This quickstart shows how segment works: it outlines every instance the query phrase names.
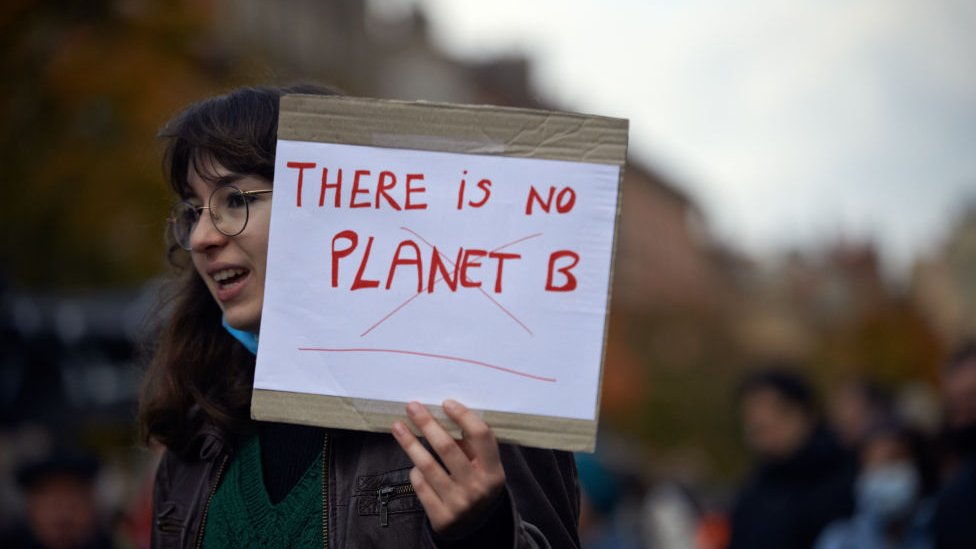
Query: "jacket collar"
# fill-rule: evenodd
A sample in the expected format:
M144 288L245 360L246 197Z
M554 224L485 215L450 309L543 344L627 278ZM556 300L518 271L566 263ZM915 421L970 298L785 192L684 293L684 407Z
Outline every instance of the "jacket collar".
M216 460L221 455L232 453L232 446L226 433L222 431L198 405L194 404L188 412L191 424L195 424L199 426L190 438L185 448L184 455L206 461Z

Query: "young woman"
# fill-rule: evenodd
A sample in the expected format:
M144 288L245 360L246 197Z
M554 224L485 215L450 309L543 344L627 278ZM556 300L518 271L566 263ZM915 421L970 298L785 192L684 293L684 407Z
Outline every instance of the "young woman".
M427 441L421 442L400 421L393 425L391 435L252 421L248 412L263 298L279 99L285 93L333 94L329 89L307 86L287 88L244 88L192 105L166 125L160 135L168 143L163 166L178 201L171 213L169 258L175 269L174 286L159 310L164 317L143 390L139 416L144 441L161 443L166 449L155 479L153 547L398 547L577 547L578 496L575 465L569 453L498 444L490 427L460 402L444 401L444 411L464 431L462 440L454 440L418 402L409 403L405 413Z
M833 523L822 532L816 545L816 549L929 549L935 546L933 539L934 494L937 487L937 468L929 450L931 445L921 434L892 420L869 427L866 432L859 450L860 468L855 488L857 505L852 517Z

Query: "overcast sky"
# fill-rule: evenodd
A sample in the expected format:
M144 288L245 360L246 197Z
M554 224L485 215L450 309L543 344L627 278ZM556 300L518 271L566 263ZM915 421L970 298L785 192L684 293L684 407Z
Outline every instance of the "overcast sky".
M976 200L976 1L918 0L374 0L376 9L417 4L426 8L435 42L456 56L470 60L505 54L525 54L532 62L532 82L541 96L564 108L631 119L631 153L666 173L702 206L714 236L738 248L760 254L842 238L871 238L879 243L889 264L905 268L916 254L931 254L965 204Z

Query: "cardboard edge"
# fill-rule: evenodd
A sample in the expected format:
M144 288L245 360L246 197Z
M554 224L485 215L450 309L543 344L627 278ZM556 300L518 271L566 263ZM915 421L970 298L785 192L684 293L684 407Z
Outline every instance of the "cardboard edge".
M628 121L625 119L595 114L511 106L504 106L484 104L469 104L422 100L389 99L342 95L324 95L293 93L281 96L281 110L301 103L308 100L317 101L323 99L329 102L340 103L344 102L365 105L385 105L412 108L456 110L460 109L474 111L495 112L513 114L535 114L544 113L573 118L598 120L613 124Z
M337 96L291 94L282 96L277 139L458 153L562 160L621 166L625 164L629 121L625 119L558 111L484 105L464 105Z
M406 402L381 401L262 389L253 389L251 405L251 417L256 420L285 422L316 426L374 432L389 433L394 422L398 420L410 425L405 412ZM490 425L499 441L537 448L592 452L595 447L597 421L492 411L476 411ZM434 417L456 438L460 438L461 431L446 415L439 405L426 405Z

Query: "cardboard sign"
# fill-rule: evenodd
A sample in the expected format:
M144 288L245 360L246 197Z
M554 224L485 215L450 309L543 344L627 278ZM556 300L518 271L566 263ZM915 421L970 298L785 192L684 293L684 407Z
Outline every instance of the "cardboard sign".
M579 450L594 446L619 190L626 148L626 120L518 109L290 95L282 99L264 304L252 408L253 418L386 432L411 400L423 401L448 423L436 406L452 397L481 412L501 440L533 446Z

